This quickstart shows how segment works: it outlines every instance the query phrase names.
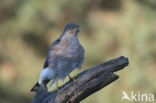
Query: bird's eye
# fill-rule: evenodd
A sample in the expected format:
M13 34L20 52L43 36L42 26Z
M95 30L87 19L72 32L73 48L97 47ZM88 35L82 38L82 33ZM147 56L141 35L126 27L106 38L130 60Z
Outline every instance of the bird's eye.
M76 27L72 26L71 25L71 29L74 29Z

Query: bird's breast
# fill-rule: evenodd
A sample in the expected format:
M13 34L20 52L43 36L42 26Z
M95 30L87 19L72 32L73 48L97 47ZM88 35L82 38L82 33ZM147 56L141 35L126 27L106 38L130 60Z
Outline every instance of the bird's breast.
M82 47L79 42L77 38L63 38L57 46L56 45L54 49L53 47L53 52L55 53L54 56L56 59L52 60L54 61L52 63L56 66L53 66L54 69L55 67L58 72L58 77L62 79L62 80L71 72L77 67L80 61L80 58L82 54L83 56L83 51Z
M60 44L59 46L58 44L59 50L59 54L65 57L72 57L78 53L76 52L80 52L79 51L80 44L77 38L65 38L67 39L63 39Z

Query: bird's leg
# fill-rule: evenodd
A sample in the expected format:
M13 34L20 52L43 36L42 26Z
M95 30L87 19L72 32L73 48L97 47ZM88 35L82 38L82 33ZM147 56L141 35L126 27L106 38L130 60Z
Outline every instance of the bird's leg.
M58 81L56 84L56 88L59 94L61 91L59 90Z
M68 74L69 80L71 79L75 82L74 83L77 81Z
M61 92L59 89L58 83L58 79L57 77L55 82L56 84L56 88L58 93L62 93Z

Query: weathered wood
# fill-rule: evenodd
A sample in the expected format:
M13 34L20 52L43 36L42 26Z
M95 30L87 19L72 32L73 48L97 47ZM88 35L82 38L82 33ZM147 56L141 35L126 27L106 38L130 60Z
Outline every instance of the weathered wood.
M104 87L111 83L119 78L119 76L114 74L113 73L124 68L124 67L128 65L128 59L125 57L121 56L121 57L114 59L111 60L98 65L90 68L83 72L79 74L75 77L76 82L75 82L72 80L69 81L63 85L60 89L61 92L59 93L55 90L56 91L47 92L47 88L43 85L40 89L36 94L32 101L32 103L72 103L78 103L90 95Z

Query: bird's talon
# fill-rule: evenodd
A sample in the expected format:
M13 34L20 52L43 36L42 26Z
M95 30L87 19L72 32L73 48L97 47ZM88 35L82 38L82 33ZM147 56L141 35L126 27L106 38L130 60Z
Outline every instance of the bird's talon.
M72 79L74 82L75 83L76 83L76 79L72 78Z
M73 103L75 102L71 99L70 99L66 102L69 103Z
M70 81L72 79L74 82L75 84L76 80L77 79L72 78L69 74L68 76Z
M62 92L58 89L60 88L57 88L57 92L60 93Z

